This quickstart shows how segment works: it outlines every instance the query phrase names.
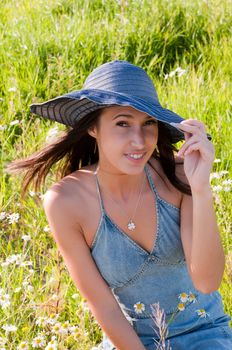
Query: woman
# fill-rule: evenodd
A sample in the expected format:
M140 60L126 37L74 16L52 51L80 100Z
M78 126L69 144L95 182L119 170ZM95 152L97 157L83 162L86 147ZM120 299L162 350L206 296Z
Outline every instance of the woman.
M161 106L153 83L144 70L126 61L115 60L98 67L89 75L82 90L72 92L41 104L31 105L32 112L69 126L67 134L26 160L19 160L7 166L11 172L21 169L29 169L25 177L24 191L31 180L36 177L38 187L43 181L52 164L66 156L68 160L62 170L61 179L50 187L44 197L44 209L55 240L62 255L72 278L80 292L87 300L91 310L109 340L107 348L123 350L145 350L171 348L175 350L219 350L230 349L232 345L232 334L228 324L230 317L224 313L220 294L217 290L221 282L224 269L224 255L213 208L213 201L209 183L209 177L214 157L214 149L203 123L192 119L186 120ZM152 304L158 304L165 314L168 327L164 335L154 321L152 315ZM176 155L173 143L186 139Z

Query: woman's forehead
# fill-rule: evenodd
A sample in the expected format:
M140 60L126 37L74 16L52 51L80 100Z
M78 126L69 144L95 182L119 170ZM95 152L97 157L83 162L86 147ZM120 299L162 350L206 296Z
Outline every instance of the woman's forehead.
M155 118L150 116L147 113L140 111L130 106L120 106L116 105L118 106L112 106L104 108L101 114L103 116L113 119L118 116L122 115L123 116L127 116L133 118Z

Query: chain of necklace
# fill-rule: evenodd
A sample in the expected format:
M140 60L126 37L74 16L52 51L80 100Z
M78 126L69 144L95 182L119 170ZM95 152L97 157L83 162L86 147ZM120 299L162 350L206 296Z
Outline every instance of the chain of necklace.
M127 228L131 231L134 231L136 229L136 225L133 219L136 213L137 208L140 200L144 183L145 177L145 172L142 181L140 190L137 202L135 208L131 217L128 214L126 216L124 210L123 213L128 219L128 215L129 217L129 220L127 224ZM121 206L110 196L108 192L105 191L109 198L116 204L121 208ZM98 169L95 172L96 175Z

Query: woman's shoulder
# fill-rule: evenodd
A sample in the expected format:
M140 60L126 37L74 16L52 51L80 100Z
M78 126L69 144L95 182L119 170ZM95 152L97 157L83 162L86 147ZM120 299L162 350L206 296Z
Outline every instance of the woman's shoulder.
M77 212L81 213L80 212L93 193L93 174L95 169L93 164L82 168L71 173L67 175L49 187L44 196L44 200L49 201L56 201L60 206L64 207L70 211L70 216L73 211L75 216Z
M91 165L83 167L82 168L71 173L65 176L50 187L47 192L49 191L53 191L63 197L69 197L75 195L81 196L83 191L83 190L87 190L92 182L94 172L95 168L95 165Z

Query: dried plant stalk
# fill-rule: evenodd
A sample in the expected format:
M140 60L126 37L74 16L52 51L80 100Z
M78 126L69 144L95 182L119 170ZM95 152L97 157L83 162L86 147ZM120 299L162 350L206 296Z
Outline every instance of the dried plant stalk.
M165 313L163 309L161 309L159 303L153 303L155 304L151 304L152 315L151 317L156 327L154 329L159 339L159 341L155 340L156 348L155 350L171 350L171 348L168 340L167 342L166 339L168 335L168 328L166 322Z

